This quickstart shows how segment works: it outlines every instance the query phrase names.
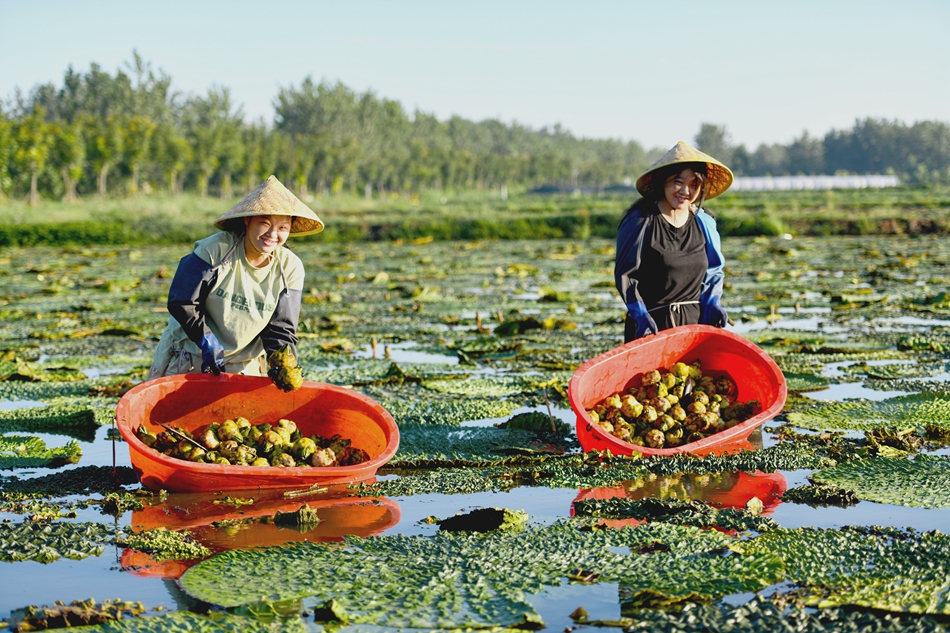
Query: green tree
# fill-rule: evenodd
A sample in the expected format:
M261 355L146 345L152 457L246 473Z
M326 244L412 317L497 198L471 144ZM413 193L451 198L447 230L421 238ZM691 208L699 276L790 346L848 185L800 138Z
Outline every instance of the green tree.
M95 119L84 128L87 135L86 146L92 161L93 168L97 175L97 194L104 197L108 192L107 179L110 168L121 160L124 147L124 128L122 117L118 115L111 115L104 119Z
M83 173L83 166L86 160L86 140L84 132L84 121L82 117L76 117L71 123L63 122L56 127L54 141L52 146L51 159L54 166L58 169L63 181L64 199L68 202L74 202L78 199L77 184Z
M134 195L138 194L139 176L142 164L148 157L152 137L157 124L149 118L141 115L134 115L128 119L123 129L123 146L125 153L125 159L131 170L132 176L129 185L129 194Z
M699 131L694 138L697 148L728 166L732 160L733 147L730 136L724 125L717 125L709 123L702 123Z
M186 102L184 110L184 118L185 136L192 148L192 162L197 174L198 189L201 197L207 197L210 180L220 165L227 125L232 118L240 116L239 111L233 113L229 89L215 87L208 91L207 97L194 97Z
M41 107L37 107L32 113L24 117L20 121L16 131L16 148L13 160L21 172L29 174L30 178L30 185L29 202L32 207L39 203L38 179L41 172L45 169L53 140L54 127L45 121L45 110Z
M0 200L5 199L5 191L11 184L9 169L10 163L14 154L16 146L14 131L14 122L10 120L0 110Z
M793 140L787 148L786 159L788 172L792 174L800 174L813 175L825 173L824 143L820 139L809 136L808 132L804 131L801 136Z
M180 130L177 126L167 123L160 123L155 129L152 136L151 149L151 161L163 173L169 193L176 195L181 193L182 188L179 177L191 159L191 148Z

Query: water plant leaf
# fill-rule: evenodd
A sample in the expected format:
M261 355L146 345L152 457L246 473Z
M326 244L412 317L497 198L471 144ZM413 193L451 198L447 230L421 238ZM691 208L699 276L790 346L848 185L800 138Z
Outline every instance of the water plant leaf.
M925 425L950 426L950 393L945 392L932 394L916 394L877 401L858 399L841 402L829 402L820 404L808 411L787 413L788 422L798 426L815 430L834 429L849 429L864 430L884 426Z
M113 541L115 530L110 526L98 523L46 522L31 522L25 521L18 524L10 523L0 523L0 561L10 562L31 560L46 564L61 558L78 560L91 556L98 556L104 552L105 546Z
M194 536L186 530L178 531L171 531L163 527L128 535L120 542L125 546L149 554L158 562L169 560L189 560L209 557L213 552L196 540Z
M123 485L138 484L138 479L133 469L127 466L81 466L61 472L43 476L24 479L8 479L0 480L0 494L4 497L14 496L25 497L58 497L89 492L105 493L120 490Z
M883 613L851 607L847 609L837 608L812 609L793 602L787 605L763 596L757 595L742 605L722 604L688 603L672 610L635 608L631 605L623 605L621 611L623 617L622 624L627 631L663 633L707 633L711 631L729 631L733 633L771 633L790 629L800 633L826 633L830 631L851 631L865 633L943 633L944 627L931 616ZM590 625L595 626L599 623L591 620Z
M796 530L775 530L735 545L734 549L745 552L772 552L783 558L788 580L801 584L800 596L806 605L823 608L847 605L854 605L888 611L950 615L950 580L946 573L950 560L950 536L936 531L922 534L907 533L895 530L826 530L801 528Z
M857 504L860 500L858 496L854 491L833 485L822 484L797 487L786 490L782 495L782 502L806 504L813 506L828 506L847 507Z
M853 460L813 473L811 478L816 482L853 490L860 499L911 507L938 508L950 507L950 457L921 454L912 459L884 458Z
M529 447L537 434L525 431L508 431L492 427L463 427L439 424L407 424L400 427L400 446L389 466L396 468L447 466L467 466L486 465L502 462L507 449Z
M53 448L48 448L43 440L34 436L8 436L0 436L0 470L17 468L58 467L68 464L78 463L82 455L82 450L78 442L72 440L64 446Z
M730 508L719 509L698 501L676 500L661 500L653 498L639 500L624 498L590 499L575 501L573 505L575 516L589 516L614 519L633 518L655 522L663 522L700 527L717 527L728 530L765 532L778 527L778 523L772 519L755 515L747 511Z
M589 569L600 581L637 583L637 577L663 577L663 569L694 570L690 576L668 574L669 586L683 596L693 593L690 585L716 596L733 591L737 577L742 587L754 591L780 578L774 556L733 556L728 562L716 552L733 540L720 532L670 525L644 526L635 530L581 530L575 522L563 521L542 528L530 527L521 532L493 532L483 535L441 532L433 536L391 536L345 539L343 548L329 544L301 543L281 548L225 552L191 567L180 579L181 588L194 597L229 608L260 600L311 599L318 603L334 599L348 612L351 622L398 626L449 628L522 625L538 618L523 596L560 583L575 569ZM668 552L642 555L616 553L619 547L635 553L657 543L667 544Z

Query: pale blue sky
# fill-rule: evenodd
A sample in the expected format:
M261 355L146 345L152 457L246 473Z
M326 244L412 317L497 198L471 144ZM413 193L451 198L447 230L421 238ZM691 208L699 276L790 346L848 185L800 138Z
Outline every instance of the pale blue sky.
M85 72L93 61L112 73L131 58L133 49L170 75L179 91L204 93L212 84L227 86L248 115L272 120L272 102L280 86L297 85L308 75L376 93L445 118L455 114L475 120L493 117L537 127L559 123L578 136L634 139L649 147L670 147L678 140L691 141L703 121L726 125L734 140L753 148L763 142L788 142L805 131L820 136L833 128L849 129L859 117L950 121L950 36L950 2L944 0L640 1L462 0L423 1L353 0L346 2L250 1L0 0L0 99L50 80L59 85L68 65Z

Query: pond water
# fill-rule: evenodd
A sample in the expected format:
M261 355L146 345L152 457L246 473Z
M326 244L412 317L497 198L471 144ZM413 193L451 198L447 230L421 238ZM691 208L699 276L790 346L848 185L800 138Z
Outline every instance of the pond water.
M393 410L400 423L418 422L406 402L430 407L426 422L450 419L462 430L482 431L524 412L550 413L543 397L551 396L550 414L573 429L577 417L551 385L564 389L575 367L621 343L617 295L605 290L613 252L608 241L592 242L576 260L538 258L521 243L475 246L463 260L452 245L426 245L429 252L456 263L457 275L435 276L399 245L363 245L345 283L316 275L304 310L306 319L337 318L354 351L345 355L320 352L318 337L300 341L301 365L339 374L339 385L369 384L365 392ZM862 260L871 238L850 245L855 257L840 257L841 241L818 241L797 260L776 264L767 241L734 241L727 247L750 255L731 269L730 311L737 323L727 329L753 340L797 374L831 381L825 389L803 392L790 409L861 400L876 403L914 393L924 382L937 392L947 383L948 315L916 310L929 297L925 288L869 272L887 269L883 262ZM188 529L212 551L267 547L304 540L337 541L345 534L434 536L439 526L426 521L489 506L526 511L532 526L547 526L573 516L576 501L613 498L705 501L715 507L742 509L753 496L763 502L763 514L785 528L871 526L950 531L950 507L922 508L863 501L842 509L782 501L784 490L810 485L814 470L798 469L769 472L727 472L708 477L688 475L661 476L604 488L516 486L506 491L391 495L374 502L354 498L341 488L305 497L322 521L310 532L277 529L272 523L245 521L300 506L300 502L254 491L255 504L241 507L223 501L230 495L170 493L160 504L112 517L101 513L98 505L76 508L73 522L88 521L130 532L153 528ZM150 350L138 340L85 335L44 341L60 330L61 315L83 302L93 307L83 331L93 330L98 321L134 325L146 340L156 340L167 318L125 294L78 287L75 297L44 296L38 284L8 308L32 315L28 321L11 312L3 346L42 363L70 357L89 379L81 383L0 384L0 411L5 437L30 435L52 447L63 447L71 438L47 430L36 431L18 415L34 408L114 406L115 398L90 405L95 390L124 380L139 381L150 361ZM90 598L141 601L148 609L202 610L175 582L192 561L162 563L112 544L100 555L74 561L0 563L0 618L21 607ZM592 620L620 618L620 585L610 582L580 584L552 578L552 585L526 597L552 632L572 627L571 612L582 605ZM77 440L83 454L79 464L57 468L19 468L3 471L0 482L35 478L88 466L130 467L128 445L114 439L109 424L96 428L94 440ZM533 330L520 337L502 338L477 333L473 322L479 314L485 327L495 326L499 310L508 318L554 316L576 322L576 329L558 331ZM439 288L417 311L398 297L383 303L368 273L399 264L392 281ZM74 266L71 257L92 268L90 279L108 278L119 273L84 255L17 250L10 253L13 268L46 258ZM865 288L894 298L885 310L858 304L848 315L829 309L831 297ZM944 274L941 241L896 241L893 250L936 252L930 269L922 265L918 275L930 279ZM787 412L750 437L750 448L760 450L778 447ZM500 263L529 263L540 271L530 285L511 277L497 281L495 271ZM310 270L317 270L342 247L308 244L298 249ZM865 433L832 417L825 428L794 428L803 435L835 431L858 443ZM542 286L557 287L560 279L572 280L571 302L539 302ZM839 351L828 355L774 345L771 339L815 341ZM376 384L392 362L414 379L404 384ZM471 364L461 364L452 344L485 345ZM149 265L173 267L181 253L157 248ZM868 381L862 367L888 366L894 382ZM918 364L934 368L932 374L905 381L899 368ZM17 525L29 515L5 505L0 520ZM753 596L745 592L722 596L723 604L744 604ZM93 494L50 499L64 505L101 497ZM784 268L813 267L799 279L781 277ZM930 456L950 457L950 447L926 448ZM765 595L791 589L782 582L761 591ZM150 291L162 297L166 281L156 281ZM768 322L778 296L785 302ZM332 290L344 300L322 300ZM762 281L757 273L771 270L771 280ZM452 429L443 439L447 443L460 434ZM841 260L855 267L841 272ZM399 478L385 473L380 482Z

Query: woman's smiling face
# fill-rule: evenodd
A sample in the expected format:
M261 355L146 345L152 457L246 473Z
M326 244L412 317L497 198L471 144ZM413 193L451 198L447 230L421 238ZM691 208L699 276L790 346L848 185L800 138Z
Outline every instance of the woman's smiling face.
M692 204L698 199L702 185L701 180L693 169L685 168L677 174L668 178L664 186L664 196L667 203L672 209L681 210L689 210Z
M245 218L247 244L255 251L264 256L269 255L285 243L290 233L292 219L291 216L275 215L265 215L261 216L253 216Z

